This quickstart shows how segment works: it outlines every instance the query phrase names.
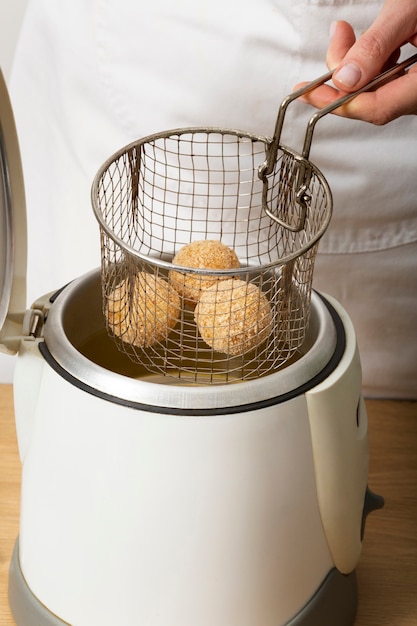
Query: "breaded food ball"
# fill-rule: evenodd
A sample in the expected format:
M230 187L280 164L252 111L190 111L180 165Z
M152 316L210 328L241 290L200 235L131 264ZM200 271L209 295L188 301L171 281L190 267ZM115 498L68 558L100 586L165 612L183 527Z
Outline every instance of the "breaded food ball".
M133 283L126 279L115 288L108 297L105 313L110 330L125 343L134 345L143 348L152 346L157 342L165 340L178 321L180 313L180 298L177 292L161 277L143 271L136 274Z
M186 267L217 270L239 268L240 264L239 260L234 250L221 242L217 240L197 240L183 246L174 257L172 263ZM181 272L171 270L169 273L169 280L174 287L183 298L185 302L191 306L195 306L199 299L201 292L220 280L228 279L228 276L223 277Z
M261 345L271 332L273 316L270 304L265 295L255 284L232 278L216 283L202 293L194 312L194 317L200 333L205 342L215 350L231 356L236 356L244 354Z

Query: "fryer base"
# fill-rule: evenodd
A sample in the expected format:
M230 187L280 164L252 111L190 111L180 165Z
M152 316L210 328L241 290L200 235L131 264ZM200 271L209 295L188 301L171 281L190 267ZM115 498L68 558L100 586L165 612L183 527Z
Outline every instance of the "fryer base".
M357 588L355 571L348 575L342 575L338 570L332 569L314 595L295 617L285 624L276 626L336 626L353 626L355 619L357 604ZM9 604L17 626L66 626L71 626L49 611L33 594L26 582L20 567L19 556L19 539L17 539L13 553L9 571Z

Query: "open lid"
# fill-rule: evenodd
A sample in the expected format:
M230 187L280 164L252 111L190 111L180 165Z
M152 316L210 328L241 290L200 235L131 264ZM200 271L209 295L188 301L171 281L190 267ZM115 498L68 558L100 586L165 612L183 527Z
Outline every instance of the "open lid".
M19 347L23 319L26 307L26 279L27 245L26 212L23 176L19 147L13 113L5 80L0 69L0 296L0 351L10 354L16 353Z

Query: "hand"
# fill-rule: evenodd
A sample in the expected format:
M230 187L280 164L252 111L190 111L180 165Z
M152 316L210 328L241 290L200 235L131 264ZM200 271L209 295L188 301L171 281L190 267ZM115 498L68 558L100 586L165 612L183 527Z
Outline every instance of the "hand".
M318 108L322 108L338 98L363 86L382 71L394 65L400 54L400 47L407 42L417 46L417 0L386 0L379 15L373 24L357 41L352 27L347 22L341 21L334 23L331 30L331 40L327 51L326 62L330 70L337 67L332 79L334 86L327 84L302 97L303 101L307 102ZM401 116L409 114L417 114L417 63L406 73L373 91L361 94L345 105L336 110L336 114L350 118L358 119L378 125L383 125Z

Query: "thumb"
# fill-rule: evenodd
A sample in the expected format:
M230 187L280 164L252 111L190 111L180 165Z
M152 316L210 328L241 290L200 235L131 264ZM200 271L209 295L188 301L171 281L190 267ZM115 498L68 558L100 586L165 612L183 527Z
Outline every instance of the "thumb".
M377 18L371 26L357 41L350 49L333 75L333 83L341 90L350 91L360 88L368 82L380 72L385 64L398 50L404 42L411 39L416 32L416 0L387 0Z

